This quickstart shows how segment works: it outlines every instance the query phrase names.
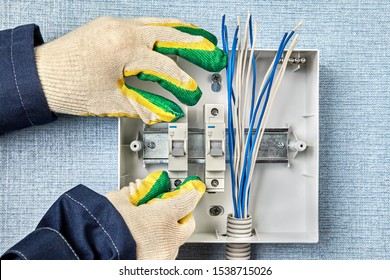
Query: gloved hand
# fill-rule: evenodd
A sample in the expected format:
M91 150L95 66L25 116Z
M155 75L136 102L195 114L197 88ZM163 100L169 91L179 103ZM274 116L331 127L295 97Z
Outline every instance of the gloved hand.
M163 171L159 171L149 174L144 180L137 180L128 187L124 187L120 191L108 193L106 196L122 216L136 242L136 249L137 259L172 259L176 258L179 247L188 239L195 229L195 221L191 213L201 198L205 191L205 185L197 176L190 176L179 186L173 191L169 192L170 186L170 181L167 172Z
M173 93L179 101L187 105L195 105L200 98L202 93L197 84L190 76L179 68L173 60L162 54L175 54L209 71L217 72L224 68L227 60L223 51L216 47L217 41L216 37L210 33L193 25L174 19L143 18L135 19L120 19L108 17L103 17L94 20L67 34L51 42L35 48L36 63L41 83L50 109L55 112L86 116L116 116L139 117L146 123L151 124L163 121L172 122L182 117L184 113L178 105L171 101L158 95L143 91L125 84L124 77L135 76L142 80L158 82L160 86Z

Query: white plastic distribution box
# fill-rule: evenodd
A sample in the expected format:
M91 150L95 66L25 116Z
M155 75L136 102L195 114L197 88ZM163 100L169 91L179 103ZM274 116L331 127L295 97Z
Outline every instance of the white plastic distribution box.
M318 242L319 235L318 231L319 153L319 50L295 50L291 58L303 58L304 63L295 63L289 64L273 105L267 128L288 129L288 161L257 163L251 188L250 213L253 218L253 235L244 242L256 243L311 243ZM151 164L144 165L143 155L145 150L155 145L156 155L159 148L166 149L166 141L158 141L151 143L144 143L142 122L138 119L120 118L119 123L119 188L138 178L143 178L149 173L156 170L167 170L167 164L160 159ZM224 192L206 193L195 210L196 230L188 242L208 242L212 243L227 242L243 242L226 236L226 227L227 215L232 212L232 200L229 168L226 164ZM180 58L174 58L177 64L197 81L203 93L199 103L192 107L188 107L188 129L204 129L203 110L205 104L225 104L225 124L227 118L225 72L221 71L221 90L216 92L211 89L213 73L208 72ZM261 81L275 54L276 50L257 50L255 54L257 58L257 80ZM125 81L131 85L169 98L181 105L175 97L155 83L140 81L134 77ZM188 175L197 175L204 179L204 163L188 163ZM130 143L138 139L133 150L130 149ZM151 127L164 128L164 124Z

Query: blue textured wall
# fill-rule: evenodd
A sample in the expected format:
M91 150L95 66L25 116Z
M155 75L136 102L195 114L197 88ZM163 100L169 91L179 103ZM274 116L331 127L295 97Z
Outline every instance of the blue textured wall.
M275 48L281 34L300 20L305 21L300 35L305 39L300 43L299 48L317 48L321 51L320 84L320 146L320 242L316 244L271 244L254 246L254 257L264 259L390 259L390 203L389 152L390 72L388 51L390 43L390 1L321 1L261 1L174 1L168 5L166 1L149 0L145 1L99 0L89 1L36 1L2 0L0 6L0 29L10 28L19 25L33 22L40 25L45 40L49 41L64 34L91 19L103 15L126 17L154 16L177 17L201 26L219 35L221 14L227 14L232 25L236 14L243 16L250 10L260 24L261 31L257 48ZM0 136L0 253L31 231L49 206L61 193L79 183L83 183L103 194L117 186L117 121L113 119L62 117L56 122L45 126L30 128ZM224 247L220 245L199 245L183 245L179 257L189 259L224 258Z

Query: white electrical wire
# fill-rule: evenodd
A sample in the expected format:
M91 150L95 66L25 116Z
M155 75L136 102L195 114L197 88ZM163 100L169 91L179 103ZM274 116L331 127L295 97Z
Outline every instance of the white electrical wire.
M245 136L245 132L246 120L245 116L248 115L249 109L250 99L248 98L249 92L249 88L250 74L252 70L252 59L254 55L254 52L256 40L256 36L254 36L253 42L250 51L249 62L245 73L245 68L242 69L245 74L245 82L244 95L241 110L241 122L239 126L240 128L240 141L241 145L237 149L239 150L239 154L242 155L239 167L240 171L244 168L245 158L242 157L245 153L245 143L246 145ZM237 175L237 180L238 184L240 184L242 172L238 172ZM247 28L246 33L249 33L248 28L249 30L249 21L250 15L248 15L248 23L246 27ZM255 22L254 31L253 33L256 34L257 30L257 22ZM249 138L252 132L248 132L248 136ZM256 77L252 77L253 80ZM246 53L248 52L246 48Z
M251 161L251 166L248 178L248 182L251 182L257 157L259 151L262 138L264 134L265 128L267 124L275 97L282 80L284 76L288 61L291 55L293 50L298 43L297 39L299 35L297 33L294 37L292 42L286 54L280 69L275 79L275 84L271 90L270 99L262 122L260 126L261 132L260 130L260 135L257 139L255 143L254 153ZM245 198L246 198L245 204L246 206L249 198L249 188L246 189L246 194ZM245 215L247 215L248 209L245 209Z
M237 18L237 27L239 28L238 35L237 48L238 56L236 56L235 68L235 73L241 69L240 50L241 52L241 40L240 19L238 15ZM232 115L233 121L233 127L237 128L240 122L238 115L239 107L238 109L239 101L240 101L238 96L239 92L235 91L236 96L236 100L233 105ZM240 153L236 150L238 149L234 149L234 159L233 164L234 162L233 168L235 172L239 169L237 166L240 160ZM235 133L235 138L236 144L240 145L239 130L236 129L234 133ZM237 89L239 88L239 80L237 77L237 73L234 78L235 86L234 88ZM236 197L238 197L238 191L239 191L237 182L236 181L235 196Z
M245 97L244 101L244 105L245 105L243 114L245 114L246 113L250 103L246 101L249 94L249 82L250 74L252 70L252 62L251 60L248 64L246 76L246 79L244 95ZM256 36L254 36L253 41L250 52L249 61L254 56L254 52L256 41ZM257 32L257 22L255 22L253 30L253 33L256 34ZM242 122L243 124L244 126L244 122ZM244 117L243 120L245 119Z
M245 128L244 124L245 116L245 109L247 96L243 86L243 81L245 77L245 72L247 56L248 50L249 28L250 18L249 12L248 15L245 26L245 29L243 33L244 38L242 40L241 36L238 37L237 58L235 74L235 98L233 116L235 131L234 167L235 171L241 170L243 162L241 155L244 144L244 134ZM236 177L236 186L239 186L239 177ZM238 24L240 20L237 16Z

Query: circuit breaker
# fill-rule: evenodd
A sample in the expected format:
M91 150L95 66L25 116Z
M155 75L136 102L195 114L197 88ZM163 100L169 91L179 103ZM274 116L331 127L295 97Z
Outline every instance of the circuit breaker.
M187 118L186 116L179 121L181 122L173 123L168 125L168 169L169 175L171 182L172 187L180 185L185 179L188 175L188 127ZM185 110L185 116L186 114L187 110Z
M226 141L225 139L224 104L206 104L204 107L204 126L205 131L204 135L205 143L205 177L206 191L211 192L220 192L224 191L225 182L226 158L225 145Z

